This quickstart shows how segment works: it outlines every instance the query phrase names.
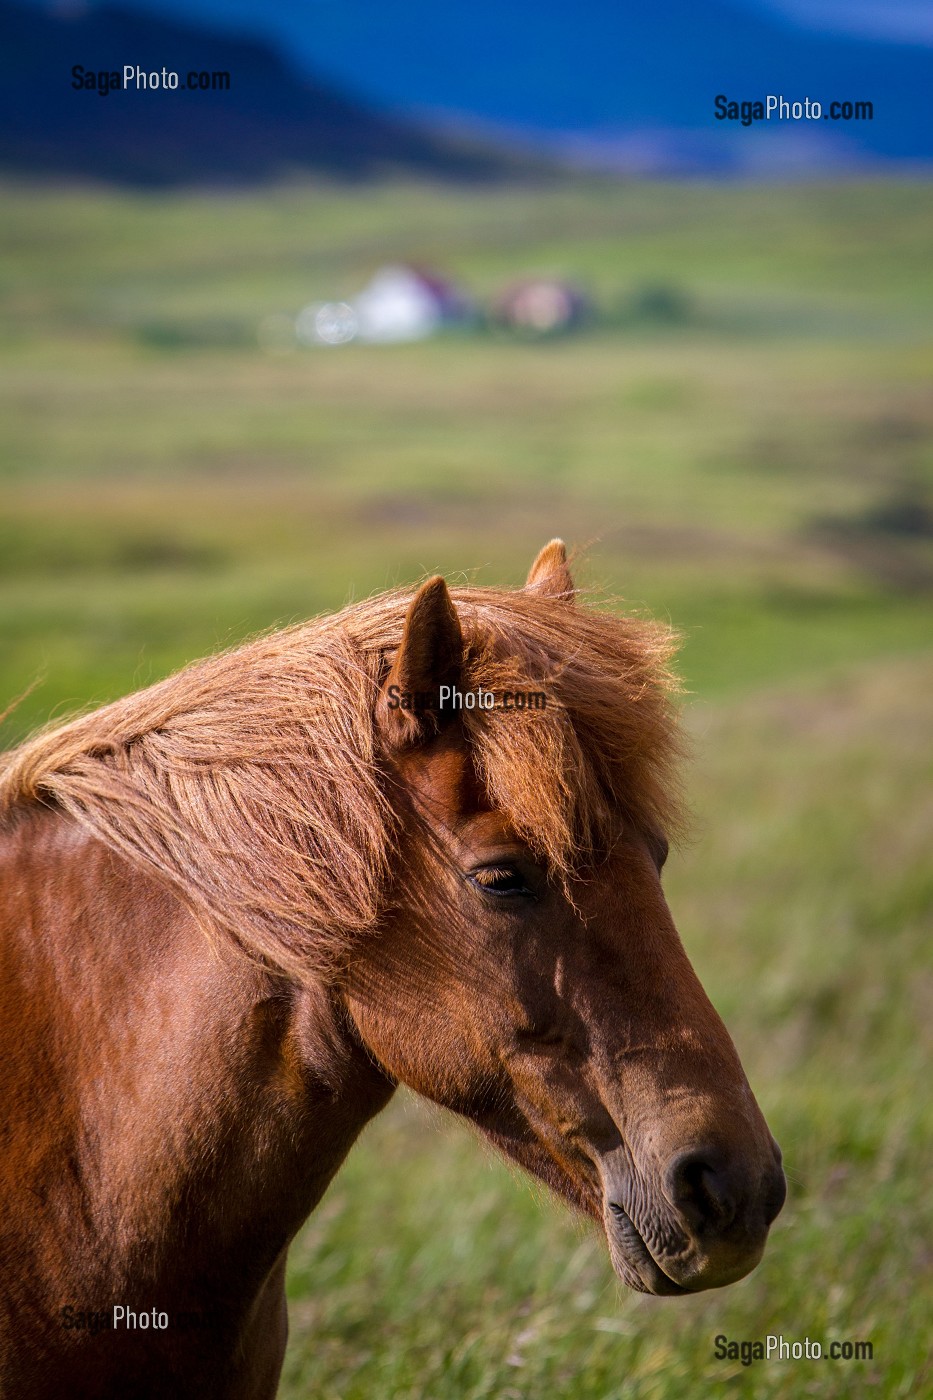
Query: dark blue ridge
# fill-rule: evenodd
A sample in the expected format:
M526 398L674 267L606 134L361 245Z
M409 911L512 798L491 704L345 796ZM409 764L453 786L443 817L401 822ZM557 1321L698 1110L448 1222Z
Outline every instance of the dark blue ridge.
M249 183L306 171L353 181L392 172L470 180L494 179L507 171L507 162L492 149L457 144L372 108L298 72L265 43L125 9L102 7L71 16L0 2L0 170L10 173L44 174L145 186L167 186L198 182ZM95 72L120 71L130 62L146 70L174 69L181 77L177 91L114 91L106 95L72 88L73 65ZM230 72L230 91L186 91L187 72Z

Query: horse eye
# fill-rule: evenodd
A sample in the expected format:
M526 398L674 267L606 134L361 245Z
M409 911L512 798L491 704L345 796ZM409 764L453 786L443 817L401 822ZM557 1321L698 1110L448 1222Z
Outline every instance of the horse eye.
M529 888L523 875L515 867L507 866L484 867L467 876L471 884L485 894L491 894L495 896L532 896L532 892Z

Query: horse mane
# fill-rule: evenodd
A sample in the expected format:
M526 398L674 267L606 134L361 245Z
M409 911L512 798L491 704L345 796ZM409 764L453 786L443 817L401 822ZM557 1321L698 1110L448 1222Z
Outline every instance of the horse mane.
M376 697L398 647L412 590L386 592L332 615L267 635L189 666L153 686L38 734L0 758L0 816L38 803L67 813L111 848L168 882L208 928L222 930L254 958L301 978L334 966L383 910L399 836L374 716ZM673 637L665 626L529 593L470 586L450 589L465 638L462 689L545 691L546 709L462 711L466 737L490 800L557 875L566 878L605 851L621 817L642 829L677 829L680 814L674 768L680 747L668 665Z

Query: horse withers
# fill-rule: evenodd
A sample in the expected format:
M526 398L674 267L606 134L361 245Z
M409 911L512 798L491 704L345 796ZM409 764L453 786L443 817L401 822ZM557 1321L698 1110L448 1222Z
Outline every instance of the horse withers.
M0 1394L22 1400L111 1396L273 1397L287 1334L284 1283L287 1248L363 1128L401 1083L472 1121L495 1146L602 1225L616 1273L634 1289L671 1296L726 1285L755 1267L785 1193L779 1155L727 1032L691 969L663 897L660 873L678 814L675 771L678 749L665 628L579 605L561 543L541 552L522 591L447 587L439 577L246 645L33 739L6 756L0 769L0 1112Z

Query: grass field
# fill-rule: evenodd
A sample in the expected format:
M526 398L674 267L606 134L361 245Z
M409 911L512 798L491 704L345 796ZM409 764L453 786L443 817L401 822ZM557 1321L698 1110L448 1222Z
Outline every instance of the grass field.
M433 571L517 584L537 548L555 532L586 548L581 578L681 627L687 716L696 755L688 786L697 816L694 838L671 862L665 881L688 951L730 1028L787 1162L791 1193L761 1268L727 1291L671 1302L621 1294L598 1239L487 1154L465 1129L402 1096L370 1128L292 1251L291 1332L282 1396L315 1400L671 1400L728 1393L768 1397L930 1394L929 1076L933 690L933 188L916 182L779 188L592 184L463 193L411 187L152 197L6 186L0 248L0 705L39 682L2 726L7 744L50 715L117 695L249 633ZM482 299L517 274L548 270L578 279L601 308L600 324L571 339L525 345L482 333L409 346L263 353L255 332L265 316L354 291L380 262L394 258L441 266ZM873 1360L740 1364L715 1358L712 1339L767 1336L872 1341ZM646 286L675 291L686 311L676 322L631 313Z

